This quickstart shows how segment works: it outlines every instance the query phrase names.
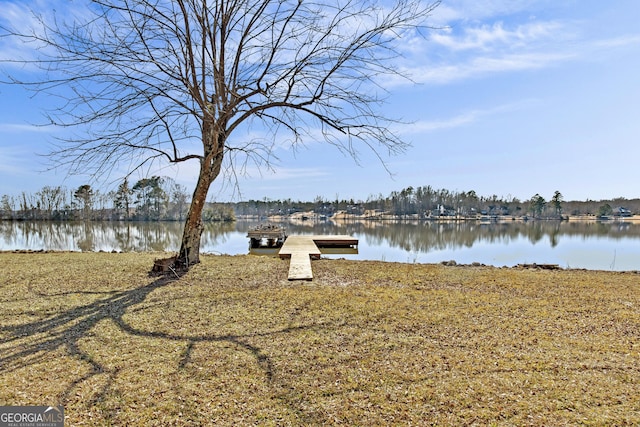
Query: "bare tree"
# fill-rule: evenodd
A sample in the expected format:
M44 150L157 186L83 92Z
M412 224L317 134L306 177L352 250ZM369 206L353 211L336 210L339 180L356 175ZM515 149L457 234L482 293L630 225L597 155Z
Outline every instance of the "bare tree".
M268 168L274 160L275 140L288 140L294 147L306 140L322 140L357 159L359 146L371 148L378 157L403 150L406 146L391 129L395 122L380 112L386 93L381 83L391 75L402 75L396 61L398 41L419 35L428 17L440 1L400 0L90 0L83 12L53 19L37 14L38 27L27 31L3 28L4 32L36 46L41 55L33 62L47 73L42 80L30 81L12 76L12 82L33 86L37 91L58 96L62 101L60 108L46 115L51 125L75 127L79 136L62 139L53 153L58 165L69 168L72 173L91 171L102 177L121 165L131 171L154 162L178 163L193 160L200 162L200 170L185 225L179 257L184 266L199 262L199 246L203 229L202 212L211 183L219 177L232 179L251 165Z
M5 219L13 219L15 212L15 200L12 196L4 195L0 199L0 212L2 212L2 216L0 218Z
M46 219L53 219L55 215L59 214L62 204L63 206L66 190L59 186L55 187L50 186L46 186L36 193L41 209L44 210Z
M169 212L167 212L167 219L174 220L184 220L186 212L186 208L189 197L188 191L186 187L176 182L171 177L164 177L163 182L163 188L169 199Z

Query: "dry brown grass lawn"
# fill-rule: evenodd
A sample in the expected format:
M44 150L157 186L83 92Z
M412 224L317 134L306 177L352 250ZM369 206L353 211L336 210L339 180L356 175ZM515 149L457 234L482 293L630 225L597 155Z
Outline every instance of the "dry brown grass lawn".
M287 282L287 261L249 256L207 256L182 278L148 278L147 273L156 254L52 253L44 254L1 253L2 277L0 284L0 405L64 405L68 425L564 425L640 425L640 275L632 273L526 270L334 260L313 261L315 279L311 282Z

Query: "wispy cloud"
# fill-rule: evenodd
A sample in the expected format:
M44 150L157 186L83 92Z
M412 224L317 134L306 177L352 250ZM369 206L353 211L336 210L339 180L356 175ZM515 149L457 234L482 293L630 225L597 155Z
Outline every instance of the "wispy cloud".
M262 181L271 181L290 180L314 178L320 178L328 176L330 173L320 167L302 168L287 168L275 167L271 171L259 170L257 169L248 171L248 175L252 177L260 176Z
M7 123L0 123L0 132L13 133L33 132L50 133L55 129L50 126L40 126L27 124Z
M37 70L37 59L50 50L41 43L32 40L28 42L17 34L21 34L28 37L32 35L45 38L47 37L43 23L53 26L59 25L63 26L65 22L73 22L75 18L89 16L89 10L86 5L81 2L42 0L25 0L21 1L2 1L2 14L0 14L0 61L6 67L18 67L20 71L32 71ZM55 51L48 52L55 55Z
M474 27L466 27L461 34L457 34L450 28L433 34L430 41L453 51L470 50L476 50L485 51L505 48L511 50L517 48L526 48L536 43L553 39L557 41L558 34L565 32L565 28L559 22L534 22L516 26L512 29L506 28L504 23L498 22L493 24L486 24Z
M554 0L448 0L439 6L432 17L436 25L449 25L454 22L471 23L484 20L489 20L508 15L519 13L533 13L532 11L541 8L545 8L545 3L550 3Z
M545 1L524 0L520 1L487 0L481 1L454 0L437 9L437 22L444 29L432 31L427 40L416 38L407 41L404 45L406 62L397 65L402 74L410 76L412 81L425 84L440 85L509 73L543 69L578 61L607 61L602 51L606 49L617 50L640 45L640 34L629 34L607 39L599 33L591 32L586 23L573 19L556 18L549 20L536 18L535 11L544 9ZM388 87L406 85L408 81L400 79L389 79L384 83Z
M30 7L34 7L28 2L3 2L3 12L0 18L0 60L6 66L10 66L14 64L22 69L30 67L19 61L29 61L35 58L37 46L27 43L19 37L10 36L7 30L24 31L28 33L37 28L37 20Z
M410 76L412 81L425 84L445 84L503 73L547 68L566 61L579 59L581 52L575 50L575 43L562 42L577 39L576 32L573 26L556 21L535 21L522 24L509 25L501 22L466 25L460 29L452 27L434 31L427 40L421 39L413 39L404 45L406 62L397 66L401 73ZM406 80L392 79L385 82L388 87L407 84Z
M530 70L546 68L562 62L578 58L576 53L568 52L545 53L541 52L533 52L529 53L504 53L493 56L481 56L470 58L465 61L455 62L447 64L424 65L406 70L416 82L427 84L444 84L474 78L479 78L499 73Z
M295 194L299 191L307 191L311 181L319 188L323 188L321 182L331 177L331 173L321 167L299 168L283 168L277 167L270 170L249 168L246 173L233 179L228 179L222 183L218 182L216 186L212 186L209 194L212 200L221 198L236 200L245 200L253 198L261 198L266 194Z
M463 112L455 116L447 118L434 120L416 122L404 128L403 133L408 134L417 134L457 128L470 125L487 117L525 109L539 104L539 100L533 99L529 99L519 102L506 104L487 109L480 109Z
M22 176L31 172L26 166L26 159L32 159L32 153L28 153L22 148L5 144L2 144L5 146L0 145L0 169L5 173L9 173L14 176Z
M602 48L606 49L613 48L623 48L635 46L640 46L640 34L632 34L613 38L598 40L593 44L595 48Z

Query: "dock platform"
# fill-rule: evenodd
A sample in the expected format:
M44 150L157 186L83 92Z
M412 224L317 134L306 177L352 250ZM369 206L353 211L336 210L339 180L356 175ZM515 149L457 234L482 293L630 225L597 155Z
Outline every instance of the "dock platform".
M330 248L332 249L341 248L345 249L345 253L357 253L358 240L349 235L296 235L294 236L288 236L279 252L279 256L283 259L290 258L290 262L288 280L313 280L313 274L311 264L311 259L318 259L322 253L322 248ZM330 253L336 253L333 249Z

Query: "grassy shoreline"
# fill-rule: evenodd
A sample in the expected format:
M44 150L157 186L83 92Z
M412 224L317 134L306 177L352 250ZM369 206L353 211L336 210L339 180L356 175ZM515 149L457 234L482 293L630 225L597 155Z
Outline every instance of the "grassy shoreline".
M60 253L0 253L4 279L0 287L0 400L3 405L64 405L68 425L575 425L638 425L640 420L640 276L636 273L574 270L542 270L338 260L315 260L313 282L287 282L288 262L277 259L247 256L206 256L182 278L153 278L147 274L156 254Z

